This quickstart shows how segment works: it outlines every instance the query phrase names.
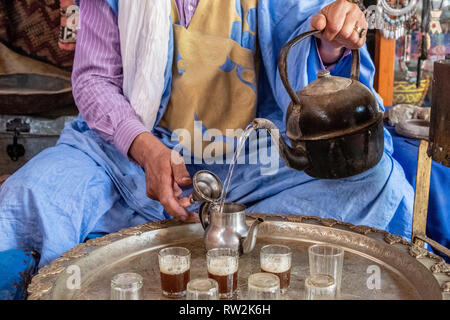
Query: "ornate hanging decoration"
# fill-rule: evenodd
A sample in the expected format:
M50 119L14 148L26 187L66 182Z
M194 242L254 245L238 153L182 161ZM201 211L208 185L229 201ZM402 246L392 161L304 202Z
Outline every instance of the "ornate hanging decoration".
M415 13L417 8L418 0L396 0L398 8L394 8L393 5L389 4L387 0L379 0L377 5L369 7L366 13L366 18L369 23L369 28L374 29L379 29L385 38L390 39L397 39L405 35L407 29L406 25L408 21Z
M437 33L439 34L442 33L442 28L440 23L440 19L442 14L443 0L442 0L440 4L439 9L435 9L433 3L434 2L431 2L432 6L432 10L430 12L430 33L434 34Z

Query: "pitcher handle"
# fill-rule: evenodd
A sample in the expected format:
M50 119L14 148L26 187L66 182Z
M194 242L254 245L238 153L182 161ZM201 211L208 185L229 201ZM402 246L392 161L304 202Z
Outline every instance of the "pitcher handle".
M299 43L305 39L311 36L323 32L319 30L313 30L302 34L296 37L287 43L281 50L278 65L279 70L282 81L289 95L292 100L296 105L300 105L300 100L297 94L293 89L290 83L288 75L288 56L291 49ZM350 77L352 80L359 81L360 71L360 53L358 49L354 49L352 52L352 60L351 75Z
M210 204L212 203L208 202L204 202L200 205L199 210L199 217L202 227L206 230L210 223L209 219L210 213L209 215Z

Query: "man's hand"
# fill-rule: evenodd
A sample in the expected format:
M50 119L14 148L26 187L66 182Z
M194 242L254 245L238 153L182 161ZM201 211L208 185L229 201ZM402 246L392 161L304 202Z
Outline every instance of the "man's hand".
M368 25L364 13L359 9L358 5L352 3L346 0L338 0L321 9L321 12L313 17L311 23L311 28L317 30L324 30L324 32L316 36L320 39L319 51L322 59L325 64L331 64L336 62L342 55L344 48L355 49L361 48L365 44ZM354 29L364 30L362 36Z
M171 150L164 145L155 137L151 133L145 132L136 137L131 146L129 152L132 157L144 168L146 176L146 188L147 196L154 200L158 200L169 214L176 218L186 222L199 222L198 215L188 211L184 209L191 205L189 197L181 198L182 191L180 186L188 186L193 183L186 169L184 161L180 154Z

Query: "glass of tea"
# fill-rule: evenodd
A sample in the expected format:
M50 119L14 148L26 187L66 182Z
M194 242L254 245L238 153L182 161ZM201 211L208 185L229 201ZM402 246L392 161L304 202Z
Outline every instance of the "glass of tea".
M141 275L134 273L122 273L114 276L111 281L111 300L143 300L143 292L142 288L143 284L143 278Z
M207 261L208 277L217 281L219 288L219 297L222 299L231 299L233 296L237 289L239 255L238 251L228 248L217 248L207 251Z
M291 271L292 255L292 251L288 246L275 244L270 244L272 245L267 245L261 248L260 254L260 258L261 272L271 273L279 277L280 281L280 288L282 294L286 292L290 284Z
M252 274L248 279L248 300L278 300L280 297L280 279L277 275L270 273L262 272L264 273L260 273Z
M163 295L170 298L178 298L186 295L187 284L190 279L190 259L191 255L188 249L181 247L171 247L160 250L158 255L160 271L161 287Z
M336 297L336 287L337 289L336 283L333 277L329 275L320 274L316 274L309 277L305 280L305 300L334 300Z
M340 293L341 283L343 266L344 256L344 249L341 247L329 244L318 244L309 247L308 249L309 261L310 275L313 276L318 274L323 275L328 275L332 277L336 283L336 292L339 297Z
M189 282L187 286L187 293L186 300L217 300L219 295L218 290L218 283L214 279L208 278L200 278L198 279L194 279Z

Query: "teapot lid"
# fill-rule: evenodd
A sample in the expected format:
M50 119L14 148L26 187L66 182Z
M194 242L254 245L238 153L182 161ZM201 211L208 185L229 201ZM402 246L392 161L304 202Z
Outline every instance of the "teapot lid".
M353 80L348 78L340 77L331 75L329 70L320 70L317 75L317 80L313 81L306 87L299 92L299 95L310 96L326 95L338 92L348 87L352 84Z
M194 189L193 196L190 201L193 203L197 201L211 202L215 202L220 200L222 194L223 186L220 178L213 173L207 170L201 170L196 172L193 178L193 187Z

